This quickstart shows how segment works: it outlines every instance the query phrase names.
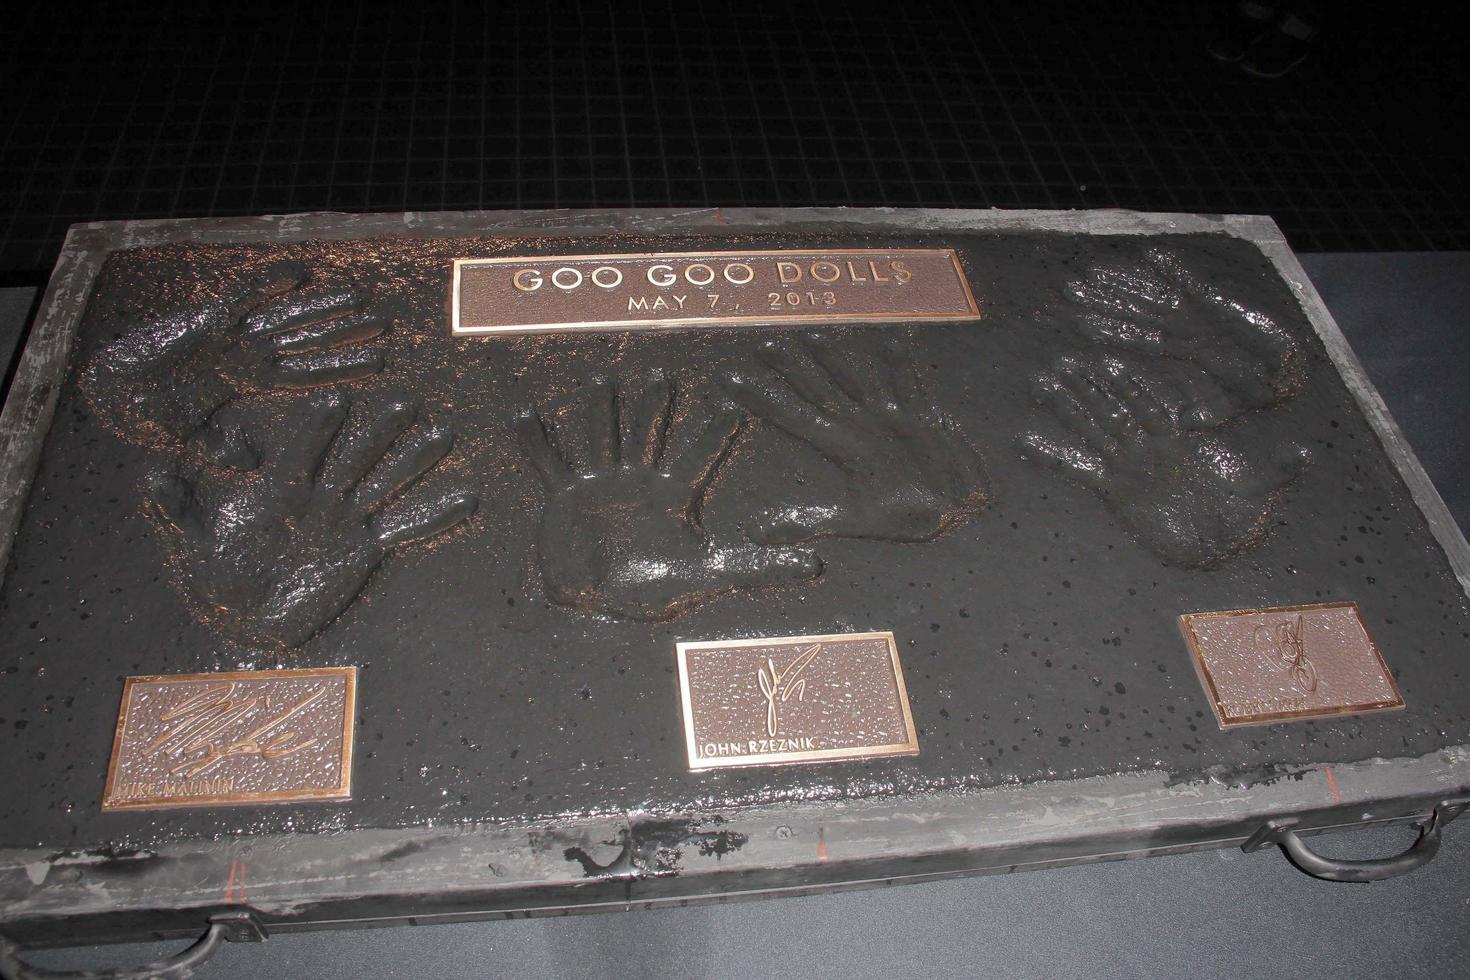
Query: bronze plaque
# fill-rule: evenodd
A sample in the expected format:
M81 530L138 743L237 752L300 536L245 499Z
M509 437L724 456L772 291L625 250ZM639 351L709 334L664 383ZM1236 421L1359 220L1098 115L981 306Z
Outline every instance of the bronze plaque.
M509 257L454 260L451 310L454 335L507 334L742 324L955 321L976 320L981 314L954 249L897 249L766 250Z
M1178 621L1221 728L1274 723L1289 720L1402 708L1404 701L1364 623L1356 602L1344 602L1180 615Z
M102 804L104 810L285 802L350 798L357 669L348 667L127 677Z
M677 652L688 757L691 769L846 760L876 756L917 754L919 749L895 641L891 631L844 634L678 643Z

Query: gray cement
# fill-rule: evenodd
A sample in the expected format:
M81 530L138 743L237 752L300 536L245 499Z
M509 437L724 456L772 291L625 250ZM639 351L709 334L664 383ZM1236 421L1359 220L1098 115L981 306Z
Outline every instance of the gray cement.
M1230 222L1118 216L1105 237L1059 235L1067 216L973 217L978 230L934 232L928 216L865 215L843 242L959 246L988 312L980 325L915 328L907 337L925 391L983 457L990 488L986 508L930 541L836 539L813 543L824 571L812 584L709 595L674 619L643 623L569 608L543 587L534 542L543 499L507 430L518 406L590 383L592 374L655 364L697 388L746 363L753 340L693 334L631 340L593 337L495 343L449 339L438 320L445 255L489 253L492 241L435 242L423 226L380 248L396 324L383 338L388 368L359 388L378 398L409 386L455 434L461 465L427 478L434 493L480 493L480 513L434 546L386 560L342 615L285 656L290 664L358 663L364 670L356 797L350 805L101 817L95 810L120 675L265 664L267 658L200 619L169 582L168 553L140 505L159 447L125 442L103 428L74 387L64 387L4 585L0 630L17 637L3 709L14 758L42 776L28 802L5 815L10 846L174 850L223 834L387 828L452 828L497 823L559 827L554 852L575 841L611 861L652 824L626 811L741 813L746 840L778 822L848 827L855 841L887 805L831 810L831 801L890 799L925 825L909 842L920 854L948 833L995 852L990 867L1077 859L1062 841L1134 828L1119 852L1228 842L1248 813L1309 806L1325 763L1365 775L1344 801L1406 800L1462 786L1465 684L1455 652L1470 627L1464 596L1441 545L1448 530L1414 473L1407 485L1339 371L1345 354L1299 306L1301 281L1283 281L1257 246L1230 235ZM1251 460L1274 458L1281 444L1305 447L1312 462L1261 500L1265 533L1202 556L1181 555L1133 509L1034 464L1016 444L1042 417L1033 381L1064 353L1101 356L1067 299L1069 284L1100 264L1145 267L1144 245L1164 245L1205 280L1229 289L1284 332L1297 369L1223 426ZM914 760L698 775L683 770L671 657L657 655L679 638L819 632L890 627L899 636L923 752ZM1172 622L1180 611L1355 598L1410 701L1405 712L1226 734L1216 730ZM749 517L790 500L772 481L737 474L797 472L812 495L837 486L822 457L773 429L755 432L708 509L710 531L733 540ZM179 247L124 258L104 272L76 349L78 365L115 335L134 289L201 289L189 269L233 268L260 254L253 246L210 246L202 265ZM777 244L811 240L759 228L753 213L717 235L655 218L573 217L566 224L623 224L619 248L701 246L718 239ZM267 455L291 436L294 414L267 400L255 421ZM350 267L354 248L305 243L286 252ZM391 835L365 835L326 862L400 847ZM870 870L876 875L942 873L937 858ZM326 226L308 219L275 226L285 239L312 238ZM823 330L810 335L866 343L869 331ZM1365 760L1423 756L1423 762L1383 768ZM440 233L472 230L475 219L446 219ZM1127 232L1190 232L1142 242ZM248 222L214 236L252 238ZM55 770L38 753L79 760ZM601 815L586 825L566 825L567 814ZM537 240L532 247L554 254L567 243ZM977 809L964 792L991 789ZM278 912L295 906L280 882ZM1006 819L978 820L987 805Z

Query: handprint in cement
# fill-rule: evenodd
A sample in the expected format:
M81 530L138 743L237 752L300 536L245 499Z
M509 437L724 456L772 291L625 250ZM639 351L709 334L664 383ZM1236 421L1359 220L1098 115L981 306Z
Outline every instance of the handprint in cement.
M723 593L803 581L821 574L822 562L808 551L713 539L702 525L702 507L742 427L743 413L723 399L703 400L679 396L665 375L654 371L637 380L618 384L599 378L584 386L560 422L552 412L521 411L515 420L521 444L546 491L537 538L539 564L547 596L557 604L603 615L645 621L670 620L697 604Z
M1065 293L1083 309L1077 328L1091 339L1117 350L1171 359L1194 368L1197 376L1178 383L1195 390L1189 391L1190 410L1181 420L1191 428L1209 428L1245 410L1267 406L1289 398L1301 386L1303 351L1295 338L1276 321L1195 275L1170 251L1152 247L1141 265L1104 264L1093 267L1082 280L1068 283Z
M983 508L988 503L988 484L980 456L922 391L906 345L896 340L885 341L866 359L830 345L787 337L765 343L758 352L768 371L733 373L724 382L732 397L755 417L808 444L840 470L846 487L842 497L829 503L776 508L759 516L750 532L756 541L781 545L823 537L850 537L912 542L930 540Z
M145 444L175 446L197 436L208 454L223 462L248 468L259 461L236 430L211 424L220 408L245 395L272 389L296 389L355 381L378 373L384 364L381 353L359 346L384 332L389 323L369 310L360 290L312 285L304 265L282 260L245 276L221 299L203 303L189 303L132 324L121 336L97 350L84 366L81 381L95 412L121 438Z
M1266 535L1270 515L1310 458L1304 448L1293 444L1278 445L1266 458L1254 458L1229 445L1229 432L1203 433L1184 427L1178 401L1153 380L1133 373L1124 362L1106 357L1093 364L1068 356L1038 380L1038 395L1069 433L1061 440L1036 430L1021 436L1021 450L1028 458L1054 467L1095 493L1145 546L1169 563L1187 567L1207 567L1251 547Z
M330 395L312 402L279 452L253 473L224 475L216 470L212 482L184 472L182 463L154 473L150 488L151 511L160 519L180 587L199 616L236 641L274 651L300 645L332 622L352 603L391 550L444 533L470 516L478 505L475 496L458 492L427 499L405 499L404 494L447 455L454 441L448 428L415 425L416 406L394 401L380 410L361 405L350 409L346 398Z

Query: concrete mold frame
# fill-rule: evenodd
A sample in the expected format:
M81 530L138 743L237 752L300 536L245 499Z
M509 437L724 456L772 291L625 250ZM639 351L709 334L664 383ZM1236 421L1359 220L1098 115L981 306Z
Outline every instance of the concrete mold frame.
M1324 876L1361 880L1414 867L1432 853L1440 826L1463 808L1470 784L1470 744L1419 756L1287 769L1249 785L1176 781L1162 770L935 795L815 804L772 804L717 813L624 813L610 817L513 826L504 823L181 841L136 853L69 852L63 848L0 851L0 928L9 939L38 944L198 935L210 922L249 920L251 927L226 939L299 929L610 910L816 891L1130 858L1204 848L1280 843L1309 864L1304 846L1292 833L1397 821L1424 821L1420 845L1391 868L1317 868ZM632 232L645 236L822 226L827 231L1052 231L1096 235L1211 233L1243 239L1259 248L1296 297L1446 555L1461 587L1470 591L1470 548L1275 224L1268 217L1082 212L843 209L706 209L360 215L320 214L247 218L94 223L72 227L41 305L0 421L0 562L6 557L22 514L83 312L103 261L115 250L175 242L260 244L397 235L554 235ZM250 869L246 897L223 886L234 866Z

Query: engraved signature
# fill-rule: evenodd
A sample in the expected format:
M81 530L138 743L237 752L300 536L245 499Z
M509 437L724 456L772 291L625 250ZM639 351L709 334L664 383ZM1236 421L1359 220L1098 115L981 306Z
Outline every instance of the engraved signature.
M256 755L265 760L275 760L296 754L318 743L316 736L303 739L294 731L281 731L262 741L266 734L299 714L327 693L327 686L316 687L296 702L238 737L231 738L227 732L235 725L250 722L257 709L271 710L259 697L236 698L236 682L208 687L188 698L160 716L169 727L144 750L149 753L159 751L181 761L170 769L171 774L189 778L198 776L234 756Z
M1296 686L1304 693L1310 693L1316 690L1318 683L1317 671L1312 661L1307 658L1302 634L1303 620L1300 614L1294 618L1282 621L1274 625L1264 624L1257 626L1254 631L1254 641L1257 652L1264 661L1273 668L1290 673Z
M779 732L779 717L778 704L786 702L794 693L798 701L804 701L805 679L799 676L821 650L821 643L815 643L803 651L781 671L777 671L773 660L769 656L760 668L758 674L759 685L767 703L767 719L766 724L768 735L774 737Z

